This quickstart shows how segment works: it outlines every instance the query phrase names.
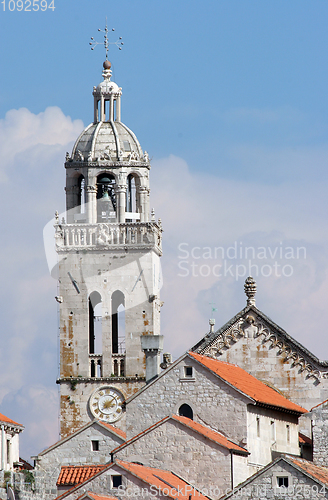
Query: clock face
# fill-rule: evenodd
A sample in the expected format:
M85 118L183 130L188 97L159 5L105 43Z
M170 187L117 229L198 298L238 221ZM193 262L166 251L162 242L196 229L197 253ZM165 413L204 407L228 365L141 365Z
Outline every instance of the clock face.
M105 422L112 423L120 419L122 415L122 406L124 399L123 395L117 390L109 386L104 386L94 391L90 398L89 405L90 410L94 417Z

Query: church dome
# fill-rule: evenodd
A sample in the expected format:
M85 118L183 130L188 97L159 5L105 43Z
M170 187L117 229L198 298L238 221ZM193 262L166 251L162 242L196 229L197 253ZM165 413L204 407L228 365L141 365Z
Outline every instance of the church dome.
M116 83L111 81L111 64L107 59L103 66L103 71L102 75L104 79L98 86L93 88L94 104L94 122L84 129L75 143L70 160L73 161L84 161L95 162L103 160L108 161L135 161L148 162L148 154L143 152L139 143L134 133L125 125L121 121L121 100L122 90Z
M140 145L135 135L127 126L120 122L106 121L91 124L80 134L73 148L72 155L72 160L87 160L91 161L106 160L116 161L143 160L144 155Z

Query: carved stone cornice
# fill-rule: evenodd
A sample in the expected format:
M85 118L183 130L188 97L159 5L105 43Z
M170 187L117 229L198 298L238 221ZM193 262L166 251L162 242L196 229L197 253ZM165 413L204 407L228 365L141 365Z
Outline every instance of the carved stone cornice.
M277 355L283 358L284 363L288 363L291 368L297 368L299 372L304 373L307 379L312 378L318 383L320 383L320 379L324 379L328 378L328 372L319 370L318 367L307 356L286 340L260 317L250 314L246 314L245 316L238 319L238 321L228 327L225 331L221 331L211 343L197 352L215 358L222 356L225 351L229 349L243 338L261 338L262 344L267 344L269 349L277 349Z

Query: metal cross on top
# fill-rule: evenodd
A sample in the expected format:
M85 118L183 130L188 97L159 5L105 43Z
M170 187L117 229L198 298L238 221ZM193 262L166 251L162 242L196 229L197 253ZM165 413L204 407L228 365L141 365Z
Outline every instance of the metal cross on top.
M89 42L90 47L91 45L91 50L95 50L93 49L98 45L104 45L104 46L106 50L106 60L108 60L108 51L109 45L116 45L121 51L124 44L123 40L122 42L122 37L120 37L114 42L109 42L108 37L108 30L109 32L107 25L107 17L106 20L105 30L98 29L98 32L102 32L105 33L104 36L104 42L99 42L95 41L93 37L91 37L92 42ZM113 27L111 31L115 31L115 27L114 29Z

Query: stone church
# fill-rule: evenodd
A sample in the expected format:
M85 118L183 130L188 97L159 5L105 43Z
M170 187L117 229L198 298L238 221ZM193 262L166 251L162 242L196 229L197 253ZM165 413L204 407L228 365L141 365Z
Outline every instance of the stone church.
M107 58L103 65L103 81L93 89L94 120L77 138L71 154L66 153L66 213L55 217L55 240L58 257L60 332L60 440L34 457L32 479L28 482L22 473L12 473L11 482L16 498L21 500L86 499L100 500L153 497L191 500L197 498L214 500L239 495L244 498L300 498L328 498L328 362L320 361L255 306L256 283L250 276L245 283L247 306L218 331L212 331L174 362L163 350L163 337L160 333L162 225L149 205L149 156L142 149L135 135L121 120L121 88L111 80L111 65Z

